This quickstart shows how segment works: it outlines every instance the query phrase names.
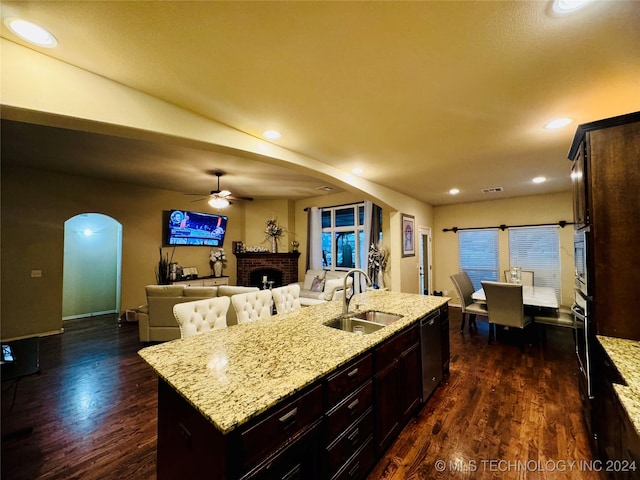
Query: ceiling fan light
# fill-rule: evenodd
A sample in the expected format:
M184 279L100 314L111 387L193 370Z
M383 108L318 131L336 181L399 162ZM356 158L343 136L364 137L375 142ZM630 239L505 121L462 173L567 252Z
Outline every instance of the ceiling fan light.
M227 199L219 197L212 197L208 202L209 205L214 208L226 208L230 203Z

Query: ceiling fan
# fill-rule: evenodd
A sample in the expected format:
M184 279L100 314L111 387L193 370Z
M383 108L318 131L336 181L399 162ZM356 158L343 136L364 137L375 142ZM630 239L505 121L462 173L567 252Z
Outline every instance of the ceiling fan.
M253 201L252 197L233 196L231 192L227 190L220 190L220 178L224 173L216 170L214 173L217 178L217 190L212 190L208 196L202 196L202 194L185 194L188 195L198 195L203 197L192 201L195 202L207 199L210 206L217 208L224 208L232 204L231 200L238 200Z

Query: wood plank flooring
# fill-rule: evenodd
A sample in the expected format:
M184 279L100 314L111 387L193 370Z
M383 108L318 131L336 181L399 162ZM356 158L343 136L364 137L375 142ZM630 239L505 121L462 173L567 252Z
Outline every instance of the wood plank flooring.
M548 329L545 343L526 347L524 355L509 338L500 339L493 345L487 345L488 330L485 321L478 320L478 333L459 333L460 312L451 307L451 374L416 417L409 424L369 475L368 480L431 479L604 479L599 474L585 471L543 471L562 468L561 461L586 460L591 458L579 407L572 341L568 330ZM137 324L119 323L111 316L64 322L65 334L40 339L41 374L24 378L18 383L15 404L10 408L15 386L10 381L2 384L2 434L27 426L35 428L31 435L2 442L2 480L67 479L155 479L157 412L157 380L152 371L138 356ZM443 471L438 471L438 459L445 462ZM537 469L533 463L526 461L542 461Z

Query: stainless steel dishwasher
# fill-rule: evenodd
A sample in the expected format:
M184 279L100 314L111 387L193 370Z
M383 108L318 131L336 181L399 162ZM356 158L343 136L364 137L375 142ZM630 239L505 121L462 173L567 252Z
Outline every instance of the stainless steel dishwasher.
M422 375L422 401L425 402L433 392L438 385L442 378L441 336L440 311L436 310L420 320L420 333L421 353Z

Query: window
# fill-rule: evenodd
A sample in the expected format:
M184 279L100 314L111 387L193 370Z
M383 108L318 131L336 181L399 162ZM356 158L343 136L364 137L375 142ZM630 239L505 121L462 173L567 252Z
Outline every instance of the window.
M519 267L523 270L529 270L534 272L534 285L555 288L557 297L560 298L561 277L560 266L559 234L557 226L545 226L543 227L526 227L510 228L509 233L509 255L510 266Z
M361 252L367 252L364 242L364 203L334 207L323 208L321 213L322 223L322 245L323 267L335 270L367 267L360 264Z
M495 229L485 229L481 230L467 230L458 232L459 252L460 270L466 272L469 276L476 290L482 288L481 281L483 280L498 281L499 276L498 263L498 231Z

